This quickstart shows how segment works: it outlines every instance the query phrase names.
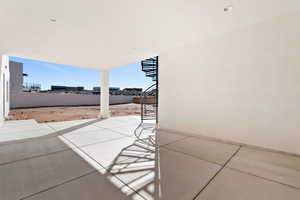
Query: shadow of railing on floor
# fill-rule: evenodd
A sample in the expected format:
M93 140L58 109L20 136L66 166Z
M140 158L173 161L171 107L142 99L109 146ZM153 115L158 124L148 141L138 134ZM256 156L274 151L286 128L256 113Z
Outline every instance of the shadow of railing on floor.
M153 124L145 124L139 126L137 131L139 131L138 136L139 136L132 144L127 146L123 148L115 158L110 166L106 167L106 173L102 175L109 181L112 175L116 177L127 186L134 190L136 193L125 194L128 199L134 199L137 192L138 193L147 199L159 199L155 196L157 196L159 176L158 175L158 166L156 146L155 139L156 136L154 131L155 127ZM29 138L18 140L6 142L1 142L0 146L4 145L28 142L54 137L64 136L66 134L83 128L94 124L100 121L102 121L99 119L92 120L60 130L55 131L47 135L42 136L33 138ZM112 186L117 187L112 182ZM121 193L122 188L119 188ZM80 148L74 144L78 149Z
M107 173L113 175L117 177L129 187L130 187L134 190L148 199L158 199L159 184L158 167L157 147L155 142L155 138L156 134L153 130L155 130L155 126L147 125L140 130L139 130L138 137L130 146L124 147L121 151L115 158L111 165L107 169ZM145 130L147 132L143 138L143 135ZM141 125L137 128L137 129L141 128ZM149 134L150 131L153 134Z
M106 196L110 196L119 197L116 199L128 200L132 200L137 199L137 193L133 191L128 192L124 192L123 189L124 185L119 185L112 181L111 178L113 174L109 172L111 172L117 168L112 165L110 170L104 174L97 172L97 169L94 170L95 174L90 172L84 175L74 178L74 180L68 180L60 185L70 183L78 179L86 180L84 178L94 174L93 176L102 181L97 182L99 189L94 189L88 190L84 193L80 190L73 188L75 193L80 197L84 197L88 192L90 196L99 195ZM131 145L123 149L123 150L119 155L125 156L127 161L122 163L128 166L133 161L128 159L136 160L136 162L143 163L138 153L145 153L144 162L153 161L153 158L148 156L152 154L153 150L146 147L142 144L135 143ZM8 143L5 145L14 144L18 143L18 149L22 149L21 147L22 143L29 142L37 141L41 141L46 138L55 138L71 132L91 125L100 121L99 119L96 119L64 129L59 131L55 131L47 135L34 138L29 138ZM34 191L34 193L30 193L20 197L19 199L26 199L35 196L53 189L53 187L45 188L41 191ZM37 154L32 157L28 157L25 159L32 159L37 157L46 156L54 152L52 148L52 151L45 154ZM101 190L101 185L109 188L106 194L102 194L106 192ZM122 170L115 170L120 175L122 174ZM55 149L58 140L52 144ZM61 149L58 151L66 151L72 149ZM29 144L24 144L24 151L28 145ZM82 182L82 184L89 184L88 180L87 182ZM65 157L65 162L68 162L68 158ZM36 150L40 150L38 145ZM21 160L16 160L13 162L18 162ZM128 172L123 171L124 175ZM149 167L150 170L153 170L152 167ZM30 182L26 182L26 184L31 184ZM130 169L133 174L134 170ZM76 164L72 167L76 168ZM64 145L69 146L68 143ZM81 156L80 153L76 155ZM36 183L32 182L32 184L38 184ZM55 188L60 186L56 185ZM142 177L137 177L138 179ZM24 181L20 179L21 182ZM117 158L114 160L117 161ZM136 172L140 169L137 169ZM91 164L87 162L89 165ZM62 163L59 164L62 165Z
M158 165L156 153L156 145L155 140L156 134L154 131L156 127L155 124L148 123L150 124L139 125L135 131L139 131L139 137L130 145L124 147L114 159L111 165L106 167L106 171L103 175L109 180L112 175L116 177L128 187L132 189L135 193L127 194L128 199L135 199L135 195L138 193L147 199L157 199L156 194L158 184ZM88 122L55 132L58 136L63 136L63 135L71 132L85 127L101 121L97 119ZM72 144L78 148L80 147L75 145L77 144ZM83 152L85 154L90 157L90 156ZM118 188L121 190L123 188ZM145 137L142 136L145 134Z

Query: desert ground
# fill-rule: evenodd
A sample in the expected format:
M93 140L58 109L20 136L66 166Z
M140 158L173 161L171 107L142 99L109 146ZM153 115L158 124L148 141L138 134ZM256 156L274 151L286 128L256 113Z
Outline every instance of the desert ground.
M100 106L70 106L66 107L46 107L36 108L14 109L10 110L9 120L20 120L35 119L36 121L41 123L46 122L53 122L66 121L84 119L97 118L100 112ZM131 104L110 105L111 116L115 116L134 115L140 114L140 108L141 110L140 104L131 103Z

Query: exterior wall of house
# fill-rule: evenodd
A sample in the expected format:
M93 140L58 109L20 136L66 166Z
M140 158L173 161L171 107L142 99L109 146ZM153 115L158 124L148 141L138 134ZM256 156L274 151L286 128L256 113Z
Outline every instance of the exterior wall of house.
M11 101L11 108L16 108L37 107L60 106L69 106L90 105L99 105L100 101L100 96L98 95L91 95L69 94L60 94L34 93L30 93L24 92L22 93L16 93L12 94ZM110 104L114 104L131 103L133 102L133 98L132 96L128 96L118 95L117 96L111 95L109 101Z
M299 24L300 12L279 17L227 33L221 36L201 41L197 43L177 48L164 53L160 54L159 118L160 128L206 136L293 153L300 154L300 105L300 28Z
M3 101L4 96L3 95L3 74L2 61L2 57L0 53L0 128L2 125L4 120L4 116Z
M7 117L9 113L9 101L10 97L9 90L9 83L10 79L9 68L9 57L4 55L2 57L0 54L0 126L1 126L6 116Z

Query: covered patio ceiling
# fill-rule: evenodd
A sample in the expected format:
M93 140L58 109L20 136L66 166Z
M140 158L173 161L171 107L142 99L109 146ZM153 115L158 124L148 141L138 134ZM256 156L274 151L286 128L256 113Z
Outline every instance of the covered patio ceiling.
M234 0L230 1L224 0L151 0L91 0L87 1L77 0L47 0L43 1L33 0L20 1L16 0L0 0L0 25L1 29L0 40L0 54L34 59L63 64L99 69L109 69L141 60L158 54L163 51L219 34L232 31L243 26L260 22L286 13L296 12L300 7L300 2L296 0L291 0L284 2L280 0Z

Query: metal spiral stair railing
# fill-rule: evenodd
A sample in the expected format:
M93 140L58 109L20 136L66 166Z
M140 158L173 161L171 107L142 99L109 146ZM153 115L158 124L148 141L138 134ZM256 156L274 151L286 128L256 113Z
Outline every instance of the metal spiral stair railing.
M141 117L142 121L147 120L156 120L157 109L156 94L156 84L154 84L148 88L142 95L141 100Z
M144 71L145 72L147 77L151 77L152 79L155 83L146 89L142 94L140 99L141 107L141 123L137 128L135 131L135 136L139 139L141 139L141 134L142 136L143 131L151 129L151 124L152 126L153 131L156 127L153 127L153 121L155 122L155 126L156 126L157 122L158 102L158 57L153 57L155 58L150 58L142 61L141 63L142 67L142 71Z

